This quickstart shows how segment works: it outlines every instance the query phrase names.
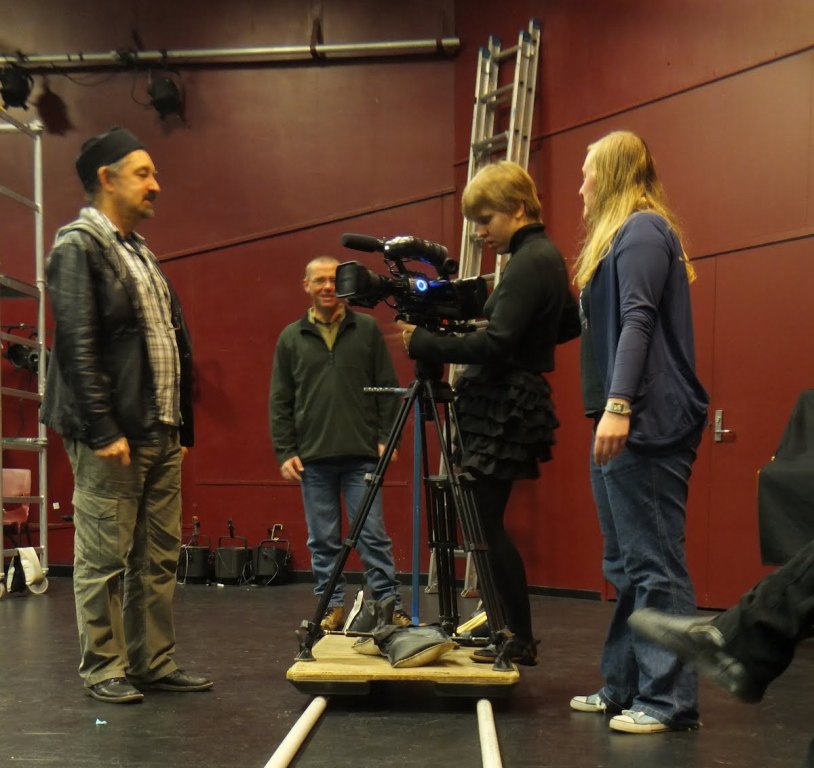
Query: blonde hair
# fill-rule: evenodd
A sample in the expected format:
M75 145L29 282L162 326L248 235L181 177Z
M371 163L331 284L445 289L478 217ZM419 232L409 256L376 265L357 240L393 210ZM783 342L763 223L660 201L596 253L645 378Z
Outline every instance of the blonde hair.
M340 262L335 257L329 256L318 256L309 261L305 268L304 280L310 280L312 269L318 265L331 265L338 266Z
M532 221L541 221L541 205L532 177L519 165L511 161L501 161L484 166L472 179L463 190L461 205L464 216L469 219L475 219L485 207L499 212L512 213L517 210L518 205L522 205L527 218Z
M657 176L652 155L643 139L630 131L614 131L589 146L585 166L594 172L594 197L585 217L587 231L576 265L574 282L582 289L589 281L601 260L606 256L617 233L627 219L635 212L646 211L656 213L665 219L681 241L681 232L675 216L669 208L663 188ZM690 282L695 279L695 271L682 245L682 255Z

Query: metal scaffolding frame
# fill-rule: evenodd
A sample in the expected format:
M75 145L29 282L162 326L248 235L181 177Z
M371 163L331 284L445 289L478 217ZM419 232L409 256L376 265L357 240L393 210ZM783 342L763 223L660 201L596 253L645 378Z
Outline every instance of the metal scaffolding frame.
M27 299L37 301L36 337L26 337L0 329L0 341L29 348L38 355L36 392L8 387L0 384L0 468L4 465L5 450L36 452L38 456L38 490L37 495L6 497L3 492L2 472L0 472L0 495L3 505L9 502L37 505L39 509L39 544L35 549L44 576L48 570L47 546L48 530L47 501L47 429L37 417L37 435L28 437L6 437L3 428L3 400L9 397L36 402L39 409L44 391L46 370L45 293L43 222L42 143L43 125L39 120L26 124L12 117L4 108L0 107L0 135L25 135L31 138L33 145L33 200L0 184L0 196L6 197L32 211L34 222L35 266L35 286L6 275L0 275L0 300L13 299ZM2 564L0 562L0 599L6 594L5 563L7 558L13 558L18 552L17 548L6 549L4 544ZM35 585L29 584L30 591L40 594L47 588L47 578ZM0 504L0 529L4 520L3 507Z

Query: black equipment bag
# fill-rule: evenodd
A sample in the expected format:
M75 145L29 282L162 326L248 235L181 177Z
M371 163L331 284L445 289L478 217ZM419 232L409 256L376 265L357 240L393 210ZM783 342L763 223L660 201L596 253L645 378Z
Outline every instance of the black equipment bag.
M218 546L215 552L215 577L217 581L226 584L232 584L245 583L251 580L252 557L246 537L235 536L233 523L231 517L228 521L229 536L218 537ZM226 546L225 542L242 542L241 546Z
M195 534L186 544L181 545L177 573L177 580L183 583L207 583L211 576L212 556L210 539L206 534Z
M254 551L254 577L255 583L267 585L279 585L288 582L292 576L290 562L291 557L290 550L290 542L286 539L281 539L277 534L283 530L283 524L276 524L268 531L269 537L260 542Z

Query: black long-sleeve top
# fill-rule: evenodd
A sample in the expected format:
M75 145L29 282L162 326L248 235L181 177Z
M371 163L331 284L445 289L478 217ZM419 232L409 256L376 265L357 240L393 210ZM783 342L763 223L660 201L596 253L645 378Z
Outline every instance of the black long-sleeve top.
M537 372L548 372L554 370L556 345L580 335L580 325L577 307L569 288L567 271L561 254L546 234L544 224L537 223L524 226L512 235L509 251L512 255L495 289L486 301L484 312L488 323L485 329L459 336L440 336L422 328L416 328L412 336L409 351L410 357L430 362L475 363L491 366L507 366Z

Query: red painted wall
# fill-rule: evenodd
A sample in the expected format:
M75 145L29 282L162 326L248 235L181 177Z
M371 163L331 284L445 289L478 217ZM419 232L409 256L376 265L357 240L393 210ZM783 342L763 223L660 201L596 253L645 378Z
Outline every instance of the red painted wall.
M814 356L800 334L814 325L811 301L811 247L814 223L812 98L814 94L814 6L801 0L778 3L686 0L672 4L639 2L620 4L562 2L512 2L511 12L494 19L487 3L458 3L457 30L463 39L484 39L490 33L511 41L530 17L539 16L543 25L539 97L530 170L538 181L551 234L570 258L578 251L581 205L577 195L586 145L614 128L630 128L645 136L654 153L668 194L685 227L687 246L700 274L693 290L698 366L712 399L711 410L722 409L734 432L722 444L705 437L694 470L688 513L688 556L701 605L727 606L766 570L760 565L757 529L756 473L773 454L798 393L814 381ZM533 583L604 590L600 569L601 544L587 482L586 455L590 438L581 418L574 349L561 354L554 389L563 423L557 455L540 482L512 505L512 524L520 534ZM456 180L464 179L474 73L460 56L456 63Z
M383 236L410 232L445 243L456 252L461 228L456 196L465 180L477 49L492 33L510 42L534 15L543 23L541 62L530 169L539 184L549 231L569 259L575 255L580 234L579 172L587 143L617 126L641 131L651 145L673 204L682 219L700 276L694 292L699 368L717 406L738 420L738 440L724 447L705 439L696 465L688 521L688 548L700 602L723 606L758 576L754 473L772 454L797 392L812 385L814 356L801 354L799 329L814 326L806 268L814 224L812 132L814 8L808 0L684 0L670 4L641 1L612 6L599 0L536 2L518 0L499 10L482 0L389 3L358 0L321 5L325 43L458 36L463 44L456 58L198 68L182 72L187 94L186 123L160 123L155 113L130 98L144 99L144 79L125 74L48 77L48 88L65 103L65 130L45 135L46 241L82 202L71 164L83 137L117 123L126 124L146 141L161 173L163 191L156 218L141 228L181 294L194 334L199 371L198 442L185 467L185 521L196 513L210 536L226 535L226 518L255 543L275 521L284 523L298 570L309 568L299 491L280 480L267 435L266 400L275 336L306 307L299 285L303 265L318 252L358 258L380 271L377 257L341 251L338 237L347 230ZM230 3L229 11L201 12L201 3L106 2L87 18L78 15L87 3L45 0L32 4L5 3L0 49L40 52L103 51L132 45L134 28L147 49L307 44L315 4L293 1L259 5L248 0ZM518 484L508 521L521 543L533 585L605 592L600 570L601 545L587 482L588 425L580 414L576 343L561 348L552 381L562 424L556 454L539 481ZM388 471L384 501L400 570L410 569L410 450ZM3 233L2 270L31 280L30 221L0 202ZM69 507L71 479L56 439L50 469L52 497ZM0 152L0 184L26 183L30 168L17 150ZM413 373L396 341L389 311L378 308L403 382ZM70 530L53 530L51 560L70 562ZM759 430L747 418L758 411L762 417ZM750 387L752 369L759 372L760 387ZM44 91L40 76L34 98Z
M304 311L307 299L300 286L305 263L319 253L360 259L381 272L385 264L375 255L343 251L339 237L347 230L388 236L406 232L448 243L454 226L452 199L454 70L451 57L435 56L231 67L213 66L182 70L187 99L184 123L174 117L162 124L153 110L136 102L146 100L146 74L99 72L47 77L48 88L64 103L63 134L48 132L44 141L46 240L79 209L82 195L71 164L83 139L115 123L127 125L145 141L159 169L162 190L156 218L141 228L182 297L194 339L198 374L197 443L185 464L184 519L199 515L203 531L214 539L227 533L226 519L233 518L236 532L257 543L274 523L283 522L298 569L309 570L299 488L280 479L268 436L266 401L275 340L281 329ZM201 3L124 2L98 3L95 14L79 22L76 15L85 4L53 1L5 10L0 49L43 53L111 50L133 45L134 29L146 49L308 45L315 4L235 2L213 13L201 13ZM412 2L383 14L379 2L359 0L321 11L323 40L327 44L444 38L452 34L452 2ZM409 569L409 469L405 458L388 476L385 490L400 569ZM13 247L3 248L3 270L33 281L29 219L13 209L2 225ZM49 476L52 499L70 512L71 482L59 440L54 435ZM15 149L0 156L0 176L7 187L25 189L32 165ZM54 528L50 540L50 561L63 564L72 560L70 528ZM393 336L392 351L403 381L412 378L412 368ZM29 119L44 90L44 80L38 76L30 111L14 110L18 119ZM393 334L392 312L376 310L388 334ZM60 526L60 515L51 512L51 523Z

